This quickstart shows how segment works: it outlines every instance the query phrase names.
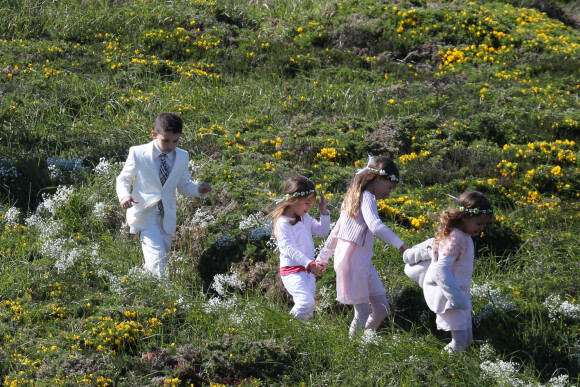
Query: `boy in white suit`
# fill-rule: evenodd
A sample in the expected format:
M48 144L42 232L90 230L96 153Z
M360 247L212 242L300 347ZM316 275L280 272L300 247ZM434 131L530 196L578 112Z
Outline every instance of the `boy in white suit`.
M147 144L131 147L123 169L116 180L116 191L122 207L127 210L127 221L131 233L139 233L145 262L144 267L158 277L162 276L166 262L166 254L170 251L172 236L176 229L176 216L177 206L176 191L183 195L190 196L203 197L212 190L208 183L196 184L190 181L189 165L189 157L187 152L177 147L183 128L183 121L179 115L172 113L162 113L156 118L152 134L154 140Z

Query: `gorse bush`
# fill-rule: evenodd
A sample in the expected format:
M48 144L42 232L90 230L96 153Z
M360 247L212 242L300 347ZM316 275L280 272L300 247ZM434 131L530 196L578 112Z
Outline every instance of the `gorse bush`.
M0 379L4 385L368 385L577 385L580 366L578 288L579 108L577 11L569 1L492 1L264 1L242 2L229 0L46 2L0 0ZM410 246L434 235L439 213L454 202L448 197L472 188L484 192L494 204L494 220L475 242L476 256L472 293L475 345L455 359L441 351L447 335L435 329L435 317L426 306L421 289L405 275L399 253L376 244L374 263L386 289L392 313L375 335L370 331L353 342L347 335L352 309L336 302L335 273L331 266L318 281L316 316L306 323L289 318L292 301L280 281L278 254L266 215L281 195L283 180L296 173L309 177L327 198L333 221L337 221L343 197L356 171L366 165L368 154L392 156L401 171L401 182L391 197L378 202L380 217ZM207 200L178 198L178 225L168 266L170 282L157 281L141 269L142 257L137 237L128 233L113 185L130 146L150 141L154 117L164 111L180 113L186 125L179 146L189 152L192 178L211 183L213 191ZM317 250L325 240L315 239Z

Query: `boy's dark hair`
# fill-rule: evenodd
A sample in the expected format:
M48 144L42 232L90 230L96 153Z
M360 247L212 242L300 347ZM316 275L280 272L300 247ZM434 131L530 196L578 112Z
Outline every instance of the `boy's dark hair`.
M155 133L160 134L166 133L181 134L183 130L183 121L181 117L177 114L173 113L161 113L156 119L154 125L154 129Z

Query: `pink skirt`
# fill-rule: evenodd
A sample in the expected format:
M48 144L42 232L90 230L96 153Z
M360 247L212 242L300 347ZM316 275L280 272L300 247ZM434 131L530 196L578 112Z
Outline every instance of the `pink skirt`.
M467 309L448 309L443 313L437 314L436 321L437 329L447 331L461 330L465 330L472 327L472 317L471 313L472 309L469 292L466 295L468 301L468 305Z
M335 249L334 264L336 276L337 301L346 304L353 305L370 302L370 296L377 296L386 294L383 284L375 268L372 264L372 249L370 255L366 248L358 246L353 242L343 240L339 240Z

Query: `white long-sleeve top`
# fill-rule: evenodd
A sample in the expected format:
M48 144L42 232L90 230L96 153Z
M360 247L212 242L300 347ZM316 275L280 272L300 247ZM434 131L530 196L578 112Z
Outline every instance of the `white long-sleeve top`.
M327 263L334 250L339 239L356 243L358 247L364 246L367 240L367 232L369 231L383 241L399 249L404 243L393 231L382 222L379 215L375 196L371 193L363 190L359 212L356 218L352 218L343 210L337 222L318 257L317 260ZM366 246L372 253L372 238L369 238L370 242L370 246Z
M319 222L306 213L295 225L290 224L296 219L291 217L281 216L277 221L275 229L275 235L280 253L280 267L293 266L304 266L306 269L310 262L314 260L315 247L312 235L320 237L324 237L329 234L330 226L330 214L328 211L327 215L321 215Z

